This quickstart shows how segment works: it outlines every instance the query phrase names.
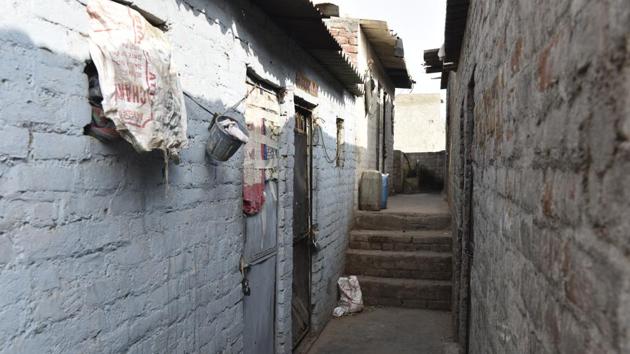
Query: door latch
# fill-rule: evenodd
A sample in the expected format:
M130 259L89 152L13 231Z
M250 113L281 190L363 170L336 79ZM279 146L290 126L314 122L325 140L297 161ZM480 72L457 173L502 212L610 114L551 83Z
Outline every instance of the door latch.
M244 295L246 296L250 296L251 292L251 288L250 288L248 279L244 278L243 277L242 284L242 290Z
M251 288L250 288L248 279L247 278L247 271L250 267L250 265L246 263L244 258L242 257L241 256L240 265L240 271L242 275L242 282L241 282L243 294L246 296L250 296L251 292Z
M318 239L319 231L316 223L312 228L310 234L310 245L312 250L317 253L321 250L321 246L317 240Z

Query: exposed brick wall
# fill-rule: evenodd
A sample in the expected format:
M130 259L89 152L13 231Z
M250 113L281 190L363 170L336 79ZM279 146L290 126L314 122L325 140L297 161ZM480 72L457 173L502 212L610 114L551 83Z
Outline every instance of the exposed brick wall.
M630 11L627 1L617 0L591 1L497 1L481 0L472 2L458 72L450 76L449 119L449 189L459 243L465 228L465 181L462 165L468 151L472 160L472 200L471 221L474 243L472 262L470 329L470 353L621 353L630 351L630 245L628 241L630 200L630 38L628 30ZM455 297L460 341L466 328L464 308L466 284L461 283L459 297ZM455 268L455 281L460 282L459 269ZM471 144L467 147L465 136L471 136ZM460 246L455 252L465 253Z
M0 257L0 353L87 352L169 352L236 353L243 351L243 298L239 265L243 244L243 218L241 210L243 152L222 165L206 160L205 148L209 115L187 99L189 148L183 151L181 165L169 165L169 186L167 191L162 175L163 163L160 154L139 155L125 142L106 145L80 133L90 117L84 62L88 57L87 18L82 1L13 1L0 16ZM268 80L289 89L283 108L286 121L281 140L280 205L276 322L277 352L291 353L291 326L293 146L293 82L299 69L321 86L318 115L324 119L324 139L334 155L337 115L342 114L346 122L346 165L341 169L322 160L321 147L316 147L317 187L316 221L320 227L321 252L314 257L313 298L315 327L320 329L330 316L337 295L332 285L340 273L351 218L356 157L355 140L355 100L308 55L249 1L162 0L134 2L169 21L169 36L184 89L213 111L222 112L245 94L246 65Z
M358 67L359 61L358 62L359 44L359 20L351 18L332 17L324 20L330 32L341 46L343 50L348 56L353 64Z

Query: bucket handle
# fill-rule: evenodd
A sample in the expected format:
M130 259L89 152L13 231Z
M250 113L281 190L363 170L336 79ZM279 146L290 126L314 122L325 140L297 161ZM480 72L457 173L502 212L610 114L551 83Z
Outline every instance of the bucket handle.
M192 95L184 91L183 90L183 95L187 97L191 100L197 105L205 111L213 115L213 116L209 129L211 129L214 125L217 117L225 115L228 111L236 109L243 101L245 101L250 95L257 87L253 87L252 89L248 91L246 95L240 99L237 103L220 114L212 112L207 108L196 100Z
M218 118L219 115L217 113L213 113L213 116L210 123L208 130L211 130L215 123L217 118Z

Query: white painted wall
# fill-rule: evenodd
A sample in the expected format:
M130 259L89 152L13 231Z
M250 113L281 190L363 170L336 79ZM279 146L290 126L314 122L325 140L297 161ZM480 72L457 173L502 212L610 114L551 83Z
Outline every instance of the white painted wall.
M433 152L445 150L446 135L446 126L445 119L441 112L442 107L440 94L412 94L410 95L400 95L396 96L394 146L395 150L399 150L406 153L427 152Z

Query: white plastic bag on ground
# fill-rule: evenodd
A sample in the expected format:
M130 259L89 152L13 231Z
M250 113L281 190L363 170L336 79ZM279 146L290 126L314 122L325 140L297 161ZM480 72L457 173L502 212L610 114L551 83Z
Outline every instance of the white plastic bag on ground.
M91 0L87 7L90 23L90 54L98 72L103 100L102 105L105 116L113 121L119 133L134 146L137 151L144 152L158 149L164 151L168 156L177 158L180 150L187 146L187 120L183 95L177 75L172 63L172 51L170 43L164 33L147 22L145 18L136 11L126 6L107 0Z
M356 276L350 276L348 277L340 277L338 281L338 285L340 292L340 299L337 307L334 309L333 314L336 317L340 317L346 314L351 313L361 312L364 307L362 298L362 294L359 282Z

